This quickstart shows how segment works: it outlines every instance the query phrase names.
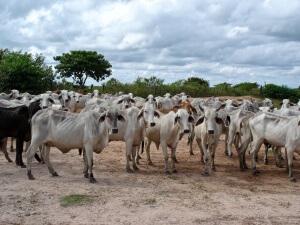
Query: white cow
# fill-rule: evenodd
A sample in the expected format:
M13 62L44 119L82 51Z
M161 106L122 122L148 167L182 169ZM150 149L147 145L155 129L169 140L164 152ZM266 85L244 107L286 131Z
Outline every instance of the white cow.
M217 112L222 108L220 106L218 109L211 107L208 107L204 108L204 115L203 115L196 121L195 126L195 132L196 140L200 149L201 155L201 160L203 163L203 155L204 153L205 165L205 175L209 175L208 167L209 159L207 151L207 149L209 149L211 154L211 165L212 171L216 171L215 166L214 160L216 148L217 148L219 140L219 138L222 132L222 124L224 124L223 120L217 116Z
M119 110L123 110L131 107L132 105L132 104L136 103L135 100L128 95L125 95L121 96L121 97L117 99L112 102L114 106L116 106Z
M46 147L43 151L43 157L48 167L50 173L54 176L59 176L54 170L49 160L50 147L54 146L61 150L63 153L67 153L72 149L84 148L85 150L87 166L84 171L86 177L88 173L89 181L92 183L96 182L92 172L93 160L93 151L99 154L107 145L109 140L109 133L117 133L118 131L116 126L117 120L124 120L124 117L120 114L116 108L112 108L101 114L94 111L90 111L80 114L75 114L67 112L49 109L39 110L32 119L32 135L31 144L27 152L27 175L30 180L34 179L31 173L31 167L32 159L37 150L40 145L45 144Z
M292 174L293 155L294 151L300 154L300 116L294 117L285 117L277 115L270 113L261 113L256 115L249 120L249 125L252 135L253 139L252 146L250 152L252 159L252 163L253 175L257 175L258 171L256 165L255 156L264 142L266 142L269 144L280 147L285 147L287 155L287 164L289 173L289 177L291 181L296 181Z
M152 164L150 157L150 146L151 142L155 142L158 149L159 143L163 149L165 164L165 173L170 174L169 170L168 161L168 154L167 147L171 148L172 170L173 173L178 173L175 167L176 157L176 151L178 143L180 139L184 133L190 133L190 128L189 123L194 123L193 117L188 114L186 110L180 108L176 113L172 111L167 114L159 113L161 117L155 119L156 125L152 127L147 127L146 131L146 135L147 139L146 143L147 163Z
M75 112L76 108L75 92L71 91L72 92L68 92L67 90L62 90L60 96L59 94L59 98L58 98L61 102L64 107L65 108L69 109L70 112Z

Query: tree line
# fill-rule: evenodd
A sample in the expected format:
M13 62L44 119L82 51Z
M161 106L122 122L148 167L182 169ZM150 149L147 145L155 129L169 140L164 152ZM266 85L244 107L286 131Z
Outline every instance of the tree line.
M131 83L123 83L114 78L112 78L98 86L90 88L85 85L87 78L91 78L98 82L102 81L110 76L112 66L104 56L94 51L74 50L52 58L59 63L53 68L45 63L45 57L41 54L33 55L29 53L20 51L10 51L7 49L0 49L0 92L8 92L12 89L17 89L23 92L29 92L33 94L43 93L48 90L64 89L71 90L76 90L81 89L87 92L97 88L101 92L108 92L114 94L118 92L131 93L137 96L146 97L150 94L156 95L163 95L168 92L174 95L183 92L193 97L226 96L237 96L250 95L256 97L266 97L274 99L280 99L288 98L292 101L297 102L300 98L300 88L296 89L290 88L286 86L280 86L273 84L268 84L261 86L255 82L245 82L234 85L226 82L215 85L211 88L209 81L196 77L185 78L172 83L165 83L165 80L154 76L148 77L138 77ZM66 78L72 78L73 82L69 82Z

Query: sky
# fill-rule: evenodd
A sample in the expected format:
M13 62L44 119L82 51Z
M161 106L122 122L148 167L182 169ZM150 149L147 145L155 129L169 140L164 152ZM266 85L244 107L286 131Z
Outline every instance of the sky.
M294 0L218 0L125 0L121 1L93 0L0 0L0 49L7 48L12 51L20 51L34 53L42 53L46 58L46 63L53 66L57 63L52 57L74 50L92 50L104 55L107 60L112 64L112 76L122 82L133 82L138 76L143 77L156 76L165 80L165 84L190 77L198 77L208 80L211 86L224 82L235 84L243 82L271 83L297 88L300 84L300 0ZM99 84L89 78L86 85Z

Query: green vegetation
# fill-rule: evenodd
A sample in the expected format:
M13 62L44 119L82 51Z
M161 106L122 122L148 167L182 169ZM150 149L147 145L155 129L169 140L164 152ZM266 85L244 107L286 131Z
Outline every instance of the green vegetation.
M93 199L89 196L87 195L74 194L70 195L64 196L60 199L60 206L66 207L71 206L80 206L92 203L93 201Z
M148 198L150 199L146 199L145 202L146 205L153 205L157 202L155 198Z
M96 86L90 89L84 85L88 77L100 82L111 75L111 65L108 61L104 59L104 56L94 51L86 51L78 50L68 53L64 53L60 56L55 56L54 59L60 63L54 67L58 70L54 73L52 67L46 65L44 56L40 54L33 55L29 53L22 53L22 51L12 52L7 49L0 49L0 92L8 92L13 89L17 89L21 92L28 92L34 94L42 93L48 90L64 89L78 91L79 88L88 93L92 89L97 89L101 92L114 94L118 92L132 93L136 96L140 96L145 98L150 94L157 96L162 96L167 92L173 95L183 92L192 97L231 96L240 96L249 95L254 97L263 98L267 97L272 99L279 108L279 102L283 99L287 98L294 102L298 102L300 98L300 86L297 90L286 86L280 86L272 84L268 84L263 87L256 83L246 82L234 85L225 82L217 84L212 87L209 85L209 81L196 77L191 77L166 84L164 79L153 76L147 78L139 77L131 83L123 83L114 78L109 79L100 86ZM73 82L66 81L66 78L72 78Z
M92 78L98 82L102 80L111 75L111 64L106 60L105 60L103 55L96 53L98 52L92 51L75 50L68 53L63 53L62 56L56 56L52 58L60 63L54 67L56 68L61 77L67 78L71 77L73 80L75 85L78 85L79 88L84 89L85 83L88 77Z

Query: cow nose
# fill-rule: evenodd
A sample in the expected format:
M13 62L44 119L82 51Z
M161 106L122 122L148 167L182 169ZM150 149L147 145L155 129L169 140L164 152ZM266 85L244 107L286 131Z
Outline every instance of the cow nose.
M66 99L65 102L68 102L70 100Z
M49 108L47 106L43 106L43 109Z
M155 122L151 122L150 125L152 127L156 125L156 123Z
M79 101L75 101L78 103L79 103Z
M184 132L185 133L189 133L191 131L189 129L185 129Z
M118 128L113 128L112 131L112 133L118 133Z
M208 134L214 134L214 130L208 130Z
M129 105L125 105L125 108L129 108Z

